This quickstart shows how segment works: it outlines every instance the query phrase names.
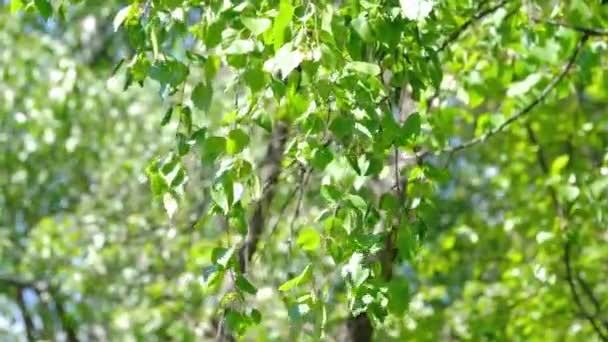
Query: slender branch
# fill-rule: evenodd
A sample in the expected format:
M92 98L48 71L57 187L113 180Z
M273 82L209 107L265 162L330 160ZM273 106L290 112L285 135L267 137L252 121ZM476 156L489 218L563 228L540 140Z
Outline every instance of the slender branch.
M437 51L439 52L445 50L448 46L459 38L461 34L465 32L471 25L478 21L495 12L506 4L509 0L503 0L495 5L484 10L480 11L466 21L448 36L448 37L440 46ZM488 1L484 1L480 7L481 7Z
M288 249L288 260L291 260L292 247L293 243L295 223L300 214L305 188L308 182L311 173L311 169L303 169L301 173L302 179L300 187L299 185L297 200L296 205L289 227L289 234Z
M495 12L506 5L508 1L504 0L491 7L484 10L481 10L451 33L447 39L440 45L436 52L439 53L444 51L447 47L458 39L467 28L477 21L481 20L487 16ZM439 98L441 89L437 87L432 95L426 100L427 108L430 108L435 100ZM516 8L507 14L507 18L508 17L515 13L519 9ZM479 8L482 8L487 2L487 0L480 2Z
M560 21L549 19L541 19L536 17L531 20L540 24L545 24L553 26L557 26L562 27L576 31L588 36L608 36L608 29L588 27L585 27L562 22Z
M608 341L608 337L603 332L595 316L588 312L584 305L583 301L576 285L576 279L572 263L571 250L572 249L571 240L566 235L566 240L563 247L564 252L562 257L566 270L566 279L575 304L582 315L592 326L602 341ZM526 125L527 134L530 142L537 147L537 162L544 175L550 174L546 157L544 150L540 144L534 132L530 126ZM563 207L559 201L556 189L552 186L549 186L548 190L555 210L559 219L562 231L566 233L567 227L567 216ZM599 303L590 288L583 287L584 292L594 304L596 309L596 314L599 313Z
M77 331L76 331L72 321L66 312L64 302L60 295L53 289L50 289L51 295L55 303L55 307L64 331L66 332L68 342L75 342L79 341L77 335Z
M281 170L281 162L283 155L287 138L287 126L283 124L279 124L275 131L271 142L267 149L266 158L270 165L270 170L265 182L261 198L256 205L250 222L248 234L245 242L239 251L239 263L241 272L245 273L254 253L266 222L265 211L268 206L272 201L276 192L275 185L277 184Z
M543 89L540 95L521 110L507 119L500 125L484 134L461 144L434 152L426 151L421 152L418 156L422 158L427 156L430 154L438 154L455 152L466 149L486 141L509 127L513 123L523 118L528 114L549 95L552 91L566 76L574 64L576 59L589 37L588 35L583 35L579 40L573 52L562 69L562 71L554 77L552 81Z
M587 312L585 308L579 293L578 293L575 282L573 272L571 261L571 240L567 238L564 244L563 262L566 268L566 278L571 292L574 300L584 318L590 323L595 331L602 341L608 341L608 337L602 331L599 325L596 321L594 316Z
M257 249L257 245L260 239L266 225L266 210L272 202L276 193L276 188L282 168L281 163L284 155L287 138L288 128L283 122L279 122L276 128L273 132L265 157L264 162L269 167L268 174L265 180L262 191L262 196L255 205L253 213L249 222L249 227L247 236L243 244L238 251L238 260L240 271L245 274L248 271L250 262ZM235 339L231 332L226 329L223 318L212 320L211 324L215 332L215 340L223 342L234 341Z
M65 311L64 304L58 289L50 284L49 282L33 280L28 280L5 274L0 276L0 284L2 284L15 287L18 293L16 299L24 316L24 320L27 328L28 321L26 320L31 319L27 313L24 301L23 300L23 291L26 289L31 289L40 297L42 292L48 293L55 303L56 312L65 332L67 336L67 341L72 342L78 342L77 332L70 321L67 312ZM30 335L28 331L28 339Z
M18 286L15 290L15 298L18 306L21 312L21 315L24 323L27 339L30 342L35 341L35 330L34 326L33 321L27 309L24 299L24 288Z
M402 195L403 195L401 191L400 180L399 159L399 153L398 148L396 145L394 148L394 180L395 184L394 186L397 192L397 198L401 199Z
M589 284L579 275L581 274L577 274L576 277L577 280L586 296L587 296L593 305L595 310L595 315L600 315L602 311L601 304L593 292L593 290ZM608 330L608 324L605 320L601 320L603 326Z
M0 274L0 284L8 285L13 287L22 288L37 288L41 286L36 282L27 280L10 275L6 274Z
M387 281L391 280L393 273L393 265L398 253L395 243L397 233L400 221L405 215L401 215L391 221L391 227L386 237L384 250L380 252L378 257L381 265L381 272L382 280ZM372 341L374 330L372 323L368 314L364 312L356 316L350 316L347 322L347 332L349 337L349 341L356 342L368 342ZM406 205L407 179L401 187L401 179L399 159L399 148L395 144L394 148L393 161L394 185L390 188L394 190L396 196L401 203L400 209L405 211ZM406 91L400 91L398 102L398 107L399 111L398 116L399 121L405 121L403 107L403 103L412 95ZM389 108L393 107L389 102Z
M299 190L302 185L303 184L299 184L293 188L288 195L287 198L280 208L276 219L265 240L269 240L274 234L278 228L279 224L281 221L289 205L296 196L296 194ZM253 263L257 262L257 261L263 253L264 249L263 248L257 252L253 258Z

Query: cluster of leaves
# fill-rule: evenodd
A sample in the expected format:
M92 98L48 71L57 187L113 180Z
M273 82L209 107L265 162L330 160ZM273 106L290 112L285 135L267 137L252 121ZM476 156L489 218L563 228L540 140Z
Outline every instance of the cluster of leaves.
M598 3L580 1L550 5L542 1L344 1L238 1L156 0L134 1L115 11L111 26L129 45L128 55L116 62L115 72L124 75L124 89L155 86L167 110L156 119L175 137L171 150L153 157L145 169L152 193L178 228L178 241L163 243L163 260L189 246L175 264L159 260L158 271L138 271L160 276L134 295L142 301L172 301L173 305L161 306L157 321L143 315L140 333L192 339L208 334L225 339L246 335L264 339L307 336L313 339L369 340L374 333L379 339L569 339L608 336L603 309L608 287L601 283L601 266L608 256L604 223L608 168L606 151L605 84L607 10ZM45 18L66 16L72 6L68 1L11 1L12 11L35 9ZM183 281L190 294L166 294ZM17 204L20 195L3 201ZM187 318L169 321L182 313ZM40 249L33 240L27 247ZM555 329L545 329L549 320Z

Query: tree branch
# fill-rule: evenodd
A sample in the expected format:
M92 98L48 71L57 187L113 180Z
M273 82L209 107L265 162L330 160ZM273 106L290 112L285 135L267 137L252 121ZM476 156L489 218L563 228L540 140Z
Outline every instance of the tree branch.
M60 294L58 294L55 290L51 288L50 291L52 297L55 304L55 308L60 320L63 329L66 333L68 342L78 342L77 331L74 329L73 322L69 317L65 309L64 301Z
M30 342L35 341L35 328L31 317L27 309L24 299L23 295L24 289L23 287L17 287L15 290L15 298L18 306L21 312L21 315L24 323L27 339Z
M566 268L566 278L572 295L575 302L584 318L590 323L597 334L602 341L608 341L608 337L602 331L599 325L594 316L587 312L585 308L579 293L578 293L575 282L573 273L573 268L571 262L571 240L567 237L564 246L563 262Z
M532 20L533 21L540 24L545 24L553 26L557 26L562 27L576 31L588 36L608 36L608 30L602 28L584 27L562 22L556 20L548 19L542 19L534 17Z
M265 211L272 201L276 192L275 187L278 181L281 170L281 163L283 156L287 139L287 126L280 122L273 133L272 140L267 150L265 159L268 163L270 168L269 173L265 181L262 196L256 205L250 223L247 238L244 244L239 251L239 263L241 272L245 273L256 249L264 227L266 222Z
M52 286L49 282L34 280L27 280L10 275L4 274L0 276L0 284L11 286L16 288L18 294L16 298L22 312L27 327L27 319L31 320L27 314L25 304L23 301L23 290L30 289L36 293L38 297L41 297L41 293L45 292L48 293L54 302L57 315L67 336L67 341L72 342L78 342L77 332L71 323L64 307L64 303L58 289ZM30 334L28 331L28 338ZM31 327L33 330L33 325Z
M266 223L266 211L270 205L276 193L276 188L282 168L281 163L284 155L287 138L288 128L285 123L279 122L272 134L271 140L268 146L263 163L267 165L268 169L268 174L265 178L261 197L255 205L253 213L249 222L248 234L243 244L239 249L238 254L238 260L240 272L245 273L248 271L250 262L257 249L257 245L264 230ZM236 340L231 332L224 327L224 319L214 320L210 323L215 331L216 341L229 342Z
M495 12L506 4L509 0L503 0L495 5L484 10L481 10L471 17L449 35L447 39L441 44L437 51L438 52L445 50L448 46L459 38L462 33L467 30L469 26L491 14ZM488 1L485 1L479 6L481 7Z
M578 41L576 47L559 74L556 75L553 79L542 91L540 95L521 110L507 119L499 126L478 137L472 139L468 141L455 146L446 148L435 152L425 151L418 154L418 157L423 158L431 154L439 155L438 154L457 152L486 141L507 128L513 123L523 118L528 114L549 95L552 91L566 76L574 64L578 55L589 37L588 35L583 35Z
M566 269L566 279L575 304L582 315L592 326L602 341L608 341L608 337L603 332L595 316L588 312L585 307L576 285L576 281L575 272L572 265L571 250L572 246L571 241L567 235L563 249L564 251L562 259ZM548 164L544 150L540 144L534 132L530 126L526 125L527 132L529 141L537 147L537 162L544 175L550 175ZM568 218L559 200L556 189L552 186L548 187L553 206L559 219L562 232L567 233L567 222ZM596 314L599 314L599 302L595 297L589 286L585 282L583 289L591 302L595 304Z

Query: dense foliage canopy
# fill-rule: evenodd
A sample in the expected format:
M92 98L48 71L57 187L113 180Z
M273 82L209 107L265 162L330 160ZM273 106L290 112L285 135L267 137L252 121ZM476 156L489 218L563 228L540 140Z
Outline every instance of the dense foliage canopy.
M0 336L3 340L248 341L438 341L608 341L608 114L608 7L599 0L242 0L110 0L0 0Z

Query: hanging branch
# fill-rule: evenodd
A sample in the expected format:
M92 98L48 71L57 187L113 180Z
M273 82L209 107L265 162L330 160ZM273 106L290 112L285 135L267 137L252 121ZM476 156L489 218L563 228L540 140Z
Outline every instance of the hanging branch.
M604 334L596 317L587 311L583 303L582 297L577 288L576 281L581 278L576 275L572 263L571 251L572 247L571 240L566 236L563 248L563 260L566 270L566 278L571 294L578 309L582 315L592 326L602 341L608 341L608 337ZM543 174L550 175L547 159L544 151L530 125L526 125L526 129L529 141L537 148L537 162ZM559 200L556 189L552 186L549 186L548 189L552 204L559 220L562 232L567 233L567 224L568 218L566 212ZM600 313L599 302L593 293L591 289L586 283L582 282L581 285L585 294L588 298L595 306L596 314Z
M506 5L508 1L504 0L491 7L484 10L480 10L473 16L468 19L460 26L448 36L439 47L436 51L437 55L445 50L453 43L460 38L461 35L472 25L476 22L481 20L495 12ZM430 107L435 100L440 96L440 87L437 87L432 95L426 101L428 107ZM481 9L487 2L487 0L482 2L479 6Z
M280 122L273 134L272 139L266 153L265 159L269 166L270 170L263 187L262 197L256 205L250 221L248 233L245 243L239 250L239 263L241 272L245 273L252 258L255 252L266 222L265 211L272 201L276 193L276 187L281 171L281 162L284 154L285 146L287 139L287 126Z
M281 167L281 162L283 158L288 134L288 129L286 124L279 122L273 133L265 155L264 162L269 168L268 174L264 181L261 198L255 205L253 213L249 222L249 227L247 236L243 244L238 251L238 260L240 272L245 273L248 271L251 260L256 251L258 243L264 230L267 221L266 212L276 193L276 188L282 168ZM217 341L227 342L235 340L234 336L225 328L223 319L214 319L211 323Z
M509 127L513 123L521 119L527 115L550 94L555 87L564 79L574 64L578 55L589 37L588 35L583 35L578 41L576 47L559 74L556 75L553 79L542 91L540 95L521 110L507 119L500 125L490 130L486 133L480 136L455 146L446 148L435 152L425 151L418 154L418 157L423 158L431 154L435 154L435 155L460 151L486 141Z
M549 19L541 19L536 17L531 20L540 24L547 24L547 25L563 27L568 29L576 31L588 36L596 36L594 37L608 36L608 30L601 28L585 27L562 22L560 21Z
M291 261L293 244L293 241L295 233L295 223L300 215L300 213L303 201L303 197L305 192L305 188L309 180L312 170L309 168L305 168L301 170L301 184L298 188L298 193L297 197L296 206L289 225L288 255L287 255L288 261Z
M21 314L24 324L27 338L28 342L32 342L36 340L35 337L35 329L32 318L30 314L27 309L24 299L24 288L18 287L15 290L15 299L20 310Z
M444 50L451 44L459 38L461 34L465 31L473 24L478 21L495 12L507 4L508 0L503 0L495 5L484 10L481 10L471 17L449 35L447 39L439 46L437 52L440 52ZM479 6L482 7L486 1Z
M48 293L54 302L57 315L67 336L67 341L72 342L78 342L77 332L71 324L65 311L64 304L58 289L50 284L49 282L32 280L31 281L8 275L0 275L0 284L7 285L16 288L16 299L22 313L26 327L26 331L29 340L34 340L33 337L34 328L31 317L29 316L23 297L24 290L31 288L40 298L43 292Z

